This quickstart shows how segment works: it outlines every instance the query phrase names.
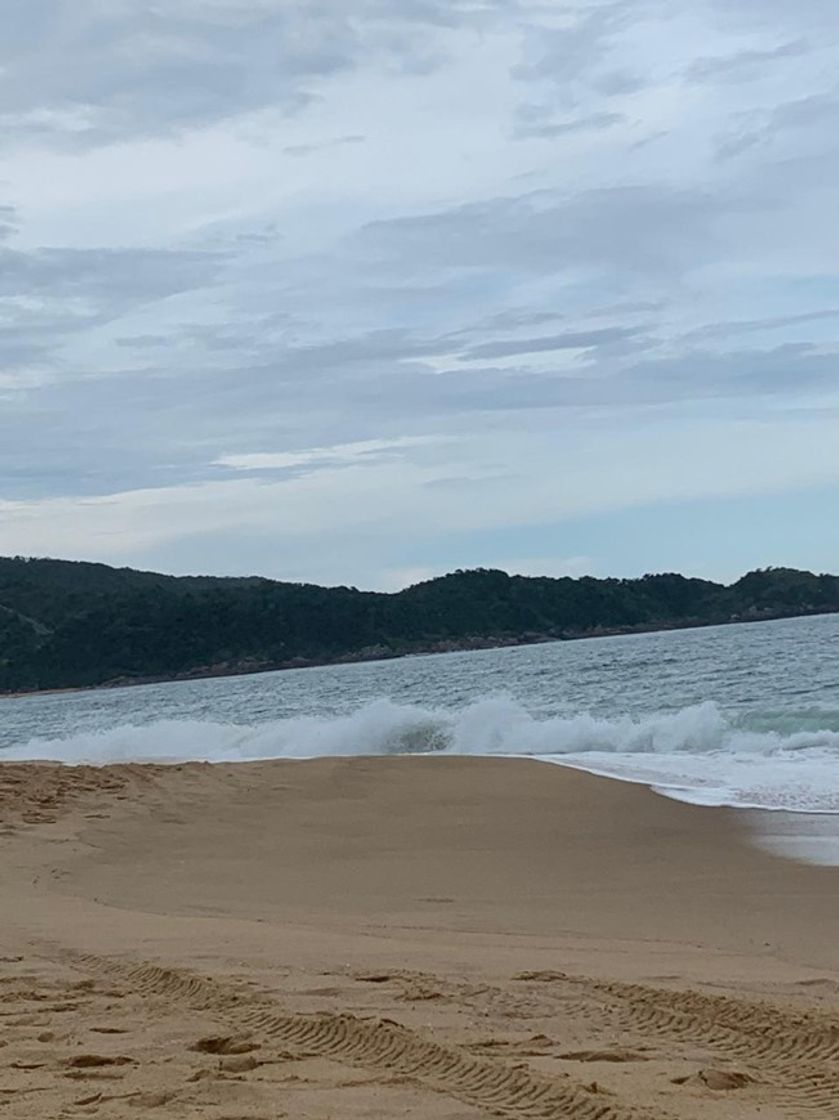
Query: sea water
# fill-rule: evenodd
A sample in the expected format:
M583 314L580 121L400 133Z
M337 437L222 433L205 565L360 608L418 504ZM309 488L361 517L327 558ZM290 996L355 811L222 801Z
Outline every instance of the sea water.
M646 784L667 795L695 803L815 813L839 813L839 615L457 653L206 680L5 699L0 702L0 759L9 760L47 759L98 764L119 761L229 761L345 755L427 753L525 756Z

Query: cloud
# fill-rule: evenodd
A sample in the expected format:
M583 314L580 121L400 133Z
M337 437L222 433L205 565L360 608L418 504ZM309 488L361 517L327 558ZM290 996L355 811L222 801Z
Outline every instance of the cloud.
M296 157L303 157L332 148L347 144L354 144L363 143L365 139L363 135L351 134L315 143L291 145L285 146L282 150L284 154Z
M826 308L788 315L781 315L748 320L737 320L705 325L689 333L685 338L690 341L715 338L723 338L742 333L762 332L830 320L839 318L839 308Z
M615 36L632 21L632 5L623 0L612 1L583 8L566 8L566 21L559 27L538 25L529 32L525 45L525 58L513 70L514 77L524 81L545 80L557 83L566 83L582 77L604 60Z
M497 358L520 354L566 350L586 350L625 341L634 337L639 333L637 328L610 327L597 330L574 332L535 338L483 343L473 347L463 356L470 360L481 358Z
M73 345L93 345L96 331L107 332L108 325L146 306L158 306L173 297L213 287L218 282L228 260L226 254L172 249L88 249L49 248L25 250L0 245L0 360L6 368L37 366L39 382L70 376L98 376L98 362L91 363L73 352ZM25 368L19 382L22 388L30 386L32 371Z
M115 0L108 13L99 3L82 7L63 0L33 0L10 17L4 32L2 54L6 91L6 128L29 134L48 133L78 142L105 142L127 134L168 133L269 104L296 110L311 96L307 83L350 66L358 43L349 21L308 17L298 5L270 6L256 0L236 4L188 2L164 6L148 0L133 5Z
M533 138L552 139L576 133L596 132L611 128L626 121L624 114L613 112L597 112L573 119L562 121L553 121L541 119L541 113L532 114L528 120L528 114L520 113L521 122L515 130L514 134L517 139L529 139Z
M223 456L215 461L215 465L226 467L236 471L286 470L299 467L315 469L331 466L371 462L389 458L406 449L426 446L440 442L439 437L421 436L359 441L353 443L308 449L294 452L254 453Z
M764 50L752 49L742 50L734 54L695 59L684 72L688 80L698 82L709 82L718 81L739 82L765 77L767 65L784 59L801 57L810 51L810 45L806 39L797 39L773 48Z
M14 234L17 230L17 213L14 207L3 204L0 208L0 241L6 240Z
M823 25L835 31L835 7L832 0L800 0L793 5L781 0L710 0L710 6L718 12L722 27L738 29L751 26L768 27L776 31L779 25L790 25L794 27L811 29Z
M170 341L169 336L162 334L145 334L141 335L118 337L114 340L116 345L122 347L143 349L150 348L158 348L166 346Z
M742 208L742 201L700 189L676 188L658 184L641 184L587 190L567 196L551 190L498 198L428 214L371 223L360 232L358 249L374 261L410 261L415 271L421 268L502 268L549 273L579 269L621 269L625 274L646 273L665 277L699 265L719 252L717 220Z
M52 298L92 298L104 304L119 306L149 299L159 299L212 282L216 279L225 259L224 254L167 249L89 249L45 248L32 251L0 249L0 296L48 295Z
M717 149L717 156L721 159L732 158L758 145L767 145L787 133L794 133L798 139L809 130L817 129L834 121L839 113L839 96L835 93L822 93L782 103L767 111L757 111L746 115L743 123L735 123L720 140Z
M171 5L152 0L99 0L81 5L69 0L31 0L6 14L0 53L4 83L4 110L0 118L7 141L17 139L87 146L110 143L128 136L165 136L266 109L294 115L313 103L326 83L363 65L390 65L408 70L433 58L439 33L462 26L481 26L507 5L379 0L360 0L351 10L340 0L290 0L279 5L268 0L181 0Z

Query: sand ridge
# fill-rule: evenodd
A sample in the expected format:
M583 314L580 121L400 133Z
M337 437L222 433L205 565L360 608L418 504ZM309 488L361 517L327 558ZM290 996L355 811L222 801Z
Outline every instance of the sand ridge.
M402 1116L449 1120L489 1116L609 1120L839 1118L839 984L834 873L768 857L744 844L730 815L668 803L643 790L554 768L499 760L358 760L228 766L118 767L89 772L0 766L0 789L6 799L0 964L0 1118L155 1115L216 1120ZM54 798L43 820L25 819L32 794ZM771 928L764 923L768 894L779 912ZM814 907L822 922L814 940Z

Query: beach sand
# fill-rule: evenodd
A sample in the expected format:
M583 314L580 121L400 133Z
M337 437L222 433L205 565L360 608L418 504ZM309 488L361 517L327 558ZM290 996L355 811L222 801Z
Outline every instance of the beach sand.
M63 769L48 765L0 765L0 1119L157 1116L233 1120L421 1117L431 1119L577 1117L587 1120L839 1117L839 871L772 856L750 842L751 815L677 804L639 787L525 760L434 757Z

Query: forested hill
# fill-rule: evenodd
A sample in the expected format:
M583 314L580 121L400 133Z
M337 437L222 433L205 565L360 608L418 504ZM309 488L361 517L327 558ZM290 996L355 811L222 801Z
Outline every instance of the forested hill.
M43 559L0 558L0 693L209 675L392 656L415 652L466 649L536 641L839 611L839 577L779 568L751 572L730 586L673 574L649 575L634 580L512 577L495 570L460 571L390 594L277 582L260 578L174 577L95 564Z

